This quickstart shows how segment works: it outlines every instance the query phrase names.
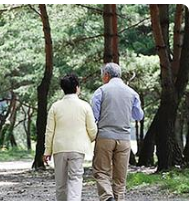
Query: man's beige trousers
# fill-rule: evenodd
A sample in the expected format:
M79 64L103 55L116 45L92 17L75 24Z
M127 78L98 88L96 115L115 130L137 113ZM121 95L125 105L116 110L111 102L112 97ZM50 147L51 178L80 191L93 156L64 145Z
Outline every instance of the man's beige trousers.
M83 168L84 155L79 153L73 152L68 152L70 153L64 152L66 153L62 152L60 153L54 154L55 177L56 185L56 195L57 201L81 201L82 185L84 169Z
M126 183L126 179L128 166L130 155L130 151L131 147L130 145L130 141L117 140L109 139L103 139L99 138L96 140L93 161L93 173L97 183L97 187L100 200L101 201L106 201L109 197L114 197L116 201L125 201Z

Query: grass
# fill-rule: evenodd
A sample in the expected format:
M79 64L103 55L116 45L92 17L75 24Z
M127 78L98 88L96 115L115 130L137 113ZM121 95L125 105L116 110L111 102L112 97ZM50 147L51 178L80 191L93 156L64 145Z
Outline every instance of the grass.
M189 193L189 169L184 169L180 170L176 169L174 169L170 171L165 173L150 174L142 173L130 173L128 176L127 181L127 185L128 189L134 189L135 187L142 186L158 185L162 190L167 190L171 193L180 194L184 194Z
M0 149L0 162L13 161L19 160L32 159L34 158L34 151L30 151L17 148L13 148L9 149Z

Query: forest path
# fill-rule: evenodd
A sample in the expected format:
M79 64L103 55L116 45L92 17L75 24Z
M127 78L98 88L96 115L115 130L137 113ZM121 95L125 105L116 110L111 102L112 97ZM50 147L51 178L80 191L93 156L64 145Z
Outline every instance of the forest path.
M38 172L31 170L32 161L15 161L13 162L0 162L0 201L55 201L55 188L54 173L53 168L50 168L46 171ZM138 188L128 191L126 197L126 201L187 201L190 199L183 197L179 197L175 195L170 195L166 190L162 191L158 186L148 187L142 187ZM82 201L99 201L97 193L96 185L94 180L93 180L91 168L85 168L83 187L82 197ZM139 171L154 171L154 169L139 169ZM138 171L138 168L130 168L129 171Z

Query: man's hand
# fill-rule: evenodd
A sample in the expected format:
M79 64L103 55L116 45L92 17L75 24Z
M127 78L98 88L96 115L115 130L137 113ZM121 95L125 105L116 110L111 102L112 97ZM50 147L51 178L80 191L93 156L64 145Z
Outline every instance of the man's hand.
M51 155L44 155L43 157L43 161L47 164L45 165L48 165L48 161L52 160L51 159Z

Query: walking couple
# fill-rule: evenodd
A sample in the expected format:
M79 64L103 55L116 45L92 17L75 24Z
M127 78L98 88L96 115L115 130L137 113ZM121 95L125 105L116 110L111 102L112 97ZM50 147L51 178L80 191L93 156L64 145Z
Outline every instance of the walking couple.
M101 69L102 80L104 84L95 91L92 98L91 106L86 102L79 98L80 88L79 82L77 76L73 74L64 76L60 81L60 85L65 94L63 98L52 104L48 114L45 138L45 146L44 161L46 162L51 159L53 153L55 171L56 191L56 197L57 201L81 201L81 197L83 177L83 163L85 154L91 143L95 141L93 161L93 175L96 181L100 201L125 201L126 183L126 179L130 153L130 123L132 118L139 121L143 118L143 111L141 107L139 96L135 91L124 83L121 78L121 69L119 65L115 63L106 63Z

